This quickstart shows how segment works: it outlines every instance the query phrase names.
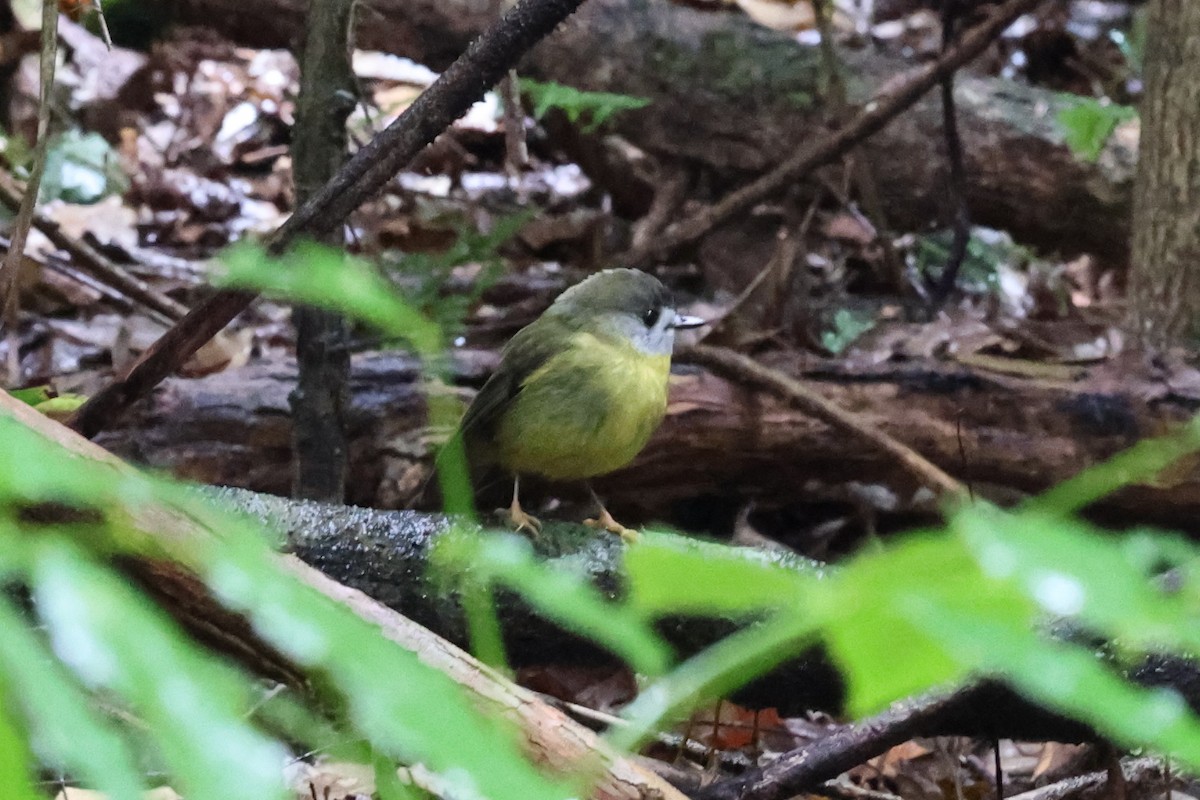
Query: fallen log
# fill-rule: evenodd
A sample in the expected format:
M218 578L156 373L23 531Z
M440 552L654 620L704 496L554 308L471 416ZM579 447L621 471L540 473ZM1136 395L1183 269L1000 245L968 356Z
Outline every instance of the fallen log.
M280 571L347 607L355 614L378 628L380 635L413 652L424 663L450 676L487 714L498 714L512 722L529 759L563 775L583 771L594 778L590 797L596 800L686 800L673 786L614 749L599 736L434 633L353 588L339 583L292 556L280 556ZM247 619L216 602L198 578L176 564L140 558L126 560L123 567L200 640L234 656L262 676L286 682L303 693L317 692L311 675L257 637ZM207 528L199 519L178 506L141 499L130 513L131 523L151 538L178 542L203 542L206 547L225 533ZM117 471L131 468L91 442L1 391L0 414L28 427L77 456Z
M287 499L230 489L210 491L220 503L250 515L282 536L283 546L334 580L361 591L453 642L466 645L467 632L462 610L453 591L430 575L428 553L435 538L448 530L451 522L442 515L413 512L388 512ZM1096 737L1088 727L1025 700L1001 683L990 681L967 687L937 702L937 712L910 719L903 706L890 715L902 725L892 736L968 735L996 738L1075 741ZM799 715L816 709L839 715L843 709L846 691L837 668L816 648L769 672L737 693L734 699L752 707L775 707L784 715ZM512 666L603 662L614 657L540 616L513 593L497 592L496 609ZM533 545L545 562L585 575L612 601L621 598L624 544L616 537L603 535L578 524L549 522ZM659 632L681 658L691 656L746 624L722 618L670 617L658 623ZM1131 670L1128 677L1143 684L1176 688L1194 708L1200 708L1200 667L1179 658L1153 656ZM801 571L820 566L797 558L781 557L781 562ZM836 775L858 761L844 762L846 755L838 750Z
M612 129L657 160L659 176L683 173L698 179L691 197L711 201L746 179L768 171L793 153L796 144L827 133L832 123L821 99L824 76L817 48L799 46L790 36L761 28L737 12L710 13L682 4L636 0L593 0L527 56L523 72L592 91L622 92L652 99L648 107L616 116ZM956 96L967 163L969 205L974 221L1011 232L1019 240L1050 251L1091 252L1110 265L1127 261L1134 144L1116 136L1096 163L1079 161L1065 145L1055 116L1071 99L1012 81L964 75L957 80ZM925 98L865 145L890 223L900 229L920 230L945 217L946 167L936 98ZM377 0L360 12L357 45L402 54L436 67L443 66L497 14L501 0ZM180 20L216 27L234 39L262 46L286 47L296 42L303 8L301 0L248 4L225 0L177 0ZM654 187L622 167L617 175L606 174L617 166L586 138L572 152L597 181L613 194L619 211L631 217L644 214ZM864 103L911 63L868 49L843 49L851 103ZM700 249L700 257L720 260L720 250L740 252L742 260L761 266L773 245L770 236L749 236L758 227L709 237L710 250Z
M283 535L288 547L328 572L324 574L295 559L287 566L297 577L378 624L384 634L417 652L425 661L448 672L494 708L497 704L518 720L539 760L561 767L576 762L586 752L598 752L607 770L598 795L605 797L644 797L647 790L659 790L664 797L676 796L656 779L606 748L595 736L469 657L436 633L463 639L461 616L453 592L427 577L427 553L432 539L447 528L446 518L414 512L386 512L284 499L220 489L215 495L225 506L256 516ZM200 639L233 654L259 673L302 687L303 679L283 656L257 639L245 621L215 603L196 579L167 563L135 561L127 565L134 576ZM1086 727L1030 704L1000 684L989 682L965 689L931 715L910 720L900 708L895 714L905 736L957 734L1012 738L1074 740L1093 736ZM817 652L811 652L771 672L748 689L747 701L793 713L812 708L840 709L843 693L836 670ZM549 524L536 545L548 559L566 559L577 571L581 560L601 591L616 597L624 544L578 525ZM498 615L512 642L514 659L551 651L558 659L585 645L538 619L514 597L500 593ZM79 455L122 469L128 468L96 446L0 392L0 412L21 421ZM1200 673L1191 662L1153 657L1132 673L1132 678L1148 684L1175 687L1193 707L1200 707ZM666 620L661 632L684 657L734 629L730 620ZM150 535L185 539L221 535L202 528L193 517L157 506L143 509L138 524ZM374 592L432 627L427 628L363 593Z
M1125 363L1118 383L1103 364L1069 381L1014 377L948 362L918 361L853 369L831 362L778 355L768 364L804 381L825 398L900 441L982 494L1038 492L1148 436L1163 434L1195 413L1198 401ZM727 536L736 510L752 499L758 509L804 509L808 503L829 503L899 512L929 511L928 494L919 490L910 473L889 457L774 399L685 364L673 378L667 420L631 466L596 482L616 514L633 521L665 520ZM290 426L287 397L295 378L294 361L261 362L196 380L169 379L98 442L126 458L196 481L286 495L291 479ZM408 507L429 476L430 434L424 427L424 404L418 390L419 365L401 353L373 353L354 357L351 382L349 503L378 508ZM1133 486L1106 500L1097 511L1108 521L1166 525L1196 532L1200 509L1200 478L1190 469L1152 486ZM496 362L494 352L459 351L454 366L464 403ZM724 509L717 520L706 520L699 509Z

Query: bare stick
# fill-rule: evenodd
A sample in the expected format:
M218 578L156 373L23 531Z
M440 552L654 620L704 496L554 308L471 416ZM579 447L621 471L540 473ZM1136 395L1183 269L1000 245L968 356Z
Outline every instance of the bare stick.
M798 381L778 371L765 367L752 359L728 349L703 345L682 349L677 356L679 360L701 365L733 378L762 386L789 400L807 413L891 456L922 483L946 500L968 498L968 492L965 486L909 447L830 402Z
M967 177L954 97L954 77L952 73L943 77L940 84L943 135L945 139L949 166L948 199L952 207L952 242L941 274L935 281L922 276L929 286L929 304L932 309L939 308L953 289L966 255L970 237L970 215L967 203ZM962 13L954 0L941 0L942 52L950 48L956 24Z
M91 245L64 232L58 223L41 212L34 209L32 216L32 226L42 232L53 245L72 257L72 265L87 273L103 284L164 317L170 322L177 322L187 314L188 308L133 277ZM0 175L0 202L15 212L24 206L25 196L17 190L8 176Z
M55 0L43 0L39 75L40 81L37 135L32 166L27 184L26 196L21 204L13 225L9 249L3 260L3 280L0 287L3 298L3 320L8 330L8 371L10 385L17 385L21 382L18 331L21 276L24 264L24 251L35 208L47 154L51 99L55 74L58 34L58 6Z
M292 411L292 443L295 467L292 488L293 497L341 503L345 496L348 446L346 439L346 411L350 365L348 348L349 324L342 314L298 303L293 309L292 319L296 334L296 354L299 370L296 386L289 398ZM311 0L301 57L301 81L291 145L293 181L298 202L303 202L333 176L346 159L348 136L345 122L357 103L357 86L350 59L350 40L355 0ZM318 237L323 244L339 248L344 241L340 225Z
M395 174L507 73L524 53L576 10L583 0L524 0L479 38L424 93L390 125L337 171L336 175L292 214L270 239L271 251L279 254L301 235L317 236L340 225L357 206L380 190ZM87 437L94 436L113 418L175 370L254 300L254 293L226 290L215 293L154 343L126 373L92 397L69 421L70 426Z
M832 162L883 128L947 76L977 56L1018 17L1036 7L1041 0L1008 0L985 21L966 33L958 44L939 55L937 59L913 70L895 90L866 104L856 117L829 136L804 149L768 173L730 194L714 205L674 225L663 234L642 247L631 249L620 260L630 266L645 265L698 238L731 216L793 183L801 176L820 166Z
M1110 779L1112 775L1108 769L1068 778L1055 783L1012 796L1007 800L1067 800L1072 797L1081 800L1100 800L1111 796ZM1156 793L1165 778L1166 768L1161 760L1152 758L1140 758L1122 763L1117 771L1127 783L1150 785Z
M838 729L827 736L783 755L765 767L751 769L738 777L713 783L694 794L695 800L778 800L800 794L874 757L928 729L933 721L966 700L972 689L968 688L949 694L942 694L898 704L878 715Z

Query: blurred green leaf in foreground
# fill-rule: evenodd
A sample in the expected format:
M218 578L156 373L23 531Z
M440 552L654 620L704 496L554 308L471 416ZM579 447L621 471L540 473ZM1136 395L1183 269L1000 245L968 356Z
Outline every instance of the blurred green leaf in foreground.
M8 590L0 601L0 761L15 777L13 796L25 796L39 767L53 768L120 798L136 797L144 781L141 764L161 764L188 798L281 797L282 738L304 745L338 738L377 769L389 762L420 763L444 778L452 796L547 800L577 795L579 788L544 776L522 757L509 726L480 712L455 684L343 607L282 571L261 530L204 503L185 487L75 457L8 416L0 416L0 532L0 573ZM1146 443L1012 511L980 503L949 510L943 527L893 537L879 548L832 567L651 532L625 552L626 596L616 603L603 599L582 576L541 565L522 541L460 533L439 549L440 564L519 594L562 626L594 639L655 678L624 712L630 725L610 735L617 744L632 747L701 703L727 693L814 644L824 642L847 679L852 712L865 713L914 693L995 676L1041 704L1087 722L1122 744L1153 748L1200 769L1200 723L1174 691L1138 687L1124 680L1119 667L1150 651L1200 651L1200 584L1196 580L1197 548L1178 537L1150 531L1115 537L1075 518L1077 510L1125 484L1146 481L1200 444L1200 423L1193 423L1166 440ZM255 704L256 686L244 674L196 644L110 566L113 556L170 559L196 573L223 604L246 614L258 635L314 677L315 705ZM331 306L403 336L432 361L439 332L403 304L369 267L344 267L342 255L302 249L283 275L272 260L244 249L229 267L239 284ZM653 623L672 614L739 619L744 628L675 666L653 631ZM135 520L165 504L221 535L172 540L150 536ZM1111 659L1098 659L1091 646L1050 634L1065 625L1110 642ZM1165 567L1175 571L1169 586L1154 579Z
M820 572L801 563L660 535L649 535L627 552L628 606L606 615L581 612L579 591L550 589L557 579L501 543L481 546L472 557L459 546L460 569L483 570L563 625L614 647L638 617L647 623L674 614L716 615L747 620L752 624L679 665L650 685L625 712L633 724L613 736L618 745L631 746L701 703L729 692L816 643L825 641L847 678L851 711L862 714L915 693L987 677L1003 678L1031 698L1091 724L1121 742L1171 753L1200 768L1200 724L1174 692L1134 686L1086 647L1051 636L1050 623L1069 622L1105 638L1128 656L1158 650L1193 652L1200 648L1200 594L1193 574L1197 550L1177 537L1153 533L1117 538L1069 517L1070 513L1129 483L1148 480L1186 453L1200 449L1200 422L1195 422L1172 438L1144 444L1072 481L1014 512L981 503L949 511L945 527L894 538L878 551L857 556L836 569ZM1182 586L1169 592L1153 581L1153 566L1176 565ZM644 664L650 650L620 650L631 662Z
M7 416L0 416L0 444L22 457L0 462L0 567L9 587L27 586L32 592L31 613L10 602L0 603L0 623L7 641L0 662L5 709L42 761L121 798L135 797L142 780L134 769L133 739L88 706L87 691L127 709L151 734L138 740L150 743L185 795L197 798L281 798L285 748L248 716L255 693L250 679L194 643L108 564L113 555L168 558L196 572L223 604L246 615L261 638L320 679L321 701L341 710L346 740L365 739L380 752L404 763L420 763L443 776L465 796L561 799L572 791L540 774L518 751L515 733L502 720L485 718L452 680L382 636L377 628L287 573L255 526L212 507L184 487L74 457ZM146 535L132 520L162 503L200 521L221 537L170 540ZM28 522L31 508L70 509L65 518L87 522L36 524ZM311 731L288 730L297 742L308 741Z

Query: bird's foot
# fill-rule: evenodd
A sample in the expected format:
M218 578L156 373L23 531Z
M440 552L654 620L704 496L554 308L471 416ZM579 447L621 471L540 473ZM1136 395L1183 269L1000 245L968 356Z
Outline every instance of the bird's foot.
M596 518L586 519L583 524L593 528L602 529L619 536L625 543L632 543L638 541L639 535L637 530L625 527L613 518L606 508L601 506L600 515Z
M542 527L542 522L536 517L524 511L518 503L514 502L508 510L508 516L513 527L516 532L527 532L530 538L536 539L540 534Z

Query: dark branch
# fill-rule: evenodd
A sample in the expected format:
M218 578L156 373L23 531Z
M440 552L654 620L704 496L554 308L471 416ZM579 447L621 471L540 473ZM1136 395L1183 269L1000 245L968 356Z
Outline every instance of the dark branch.
M765 175L733 192L718 203L678 223L643 247L630 250L622 258L623 263L633 266L645 265L700 237L734 214L779 191L814 169L834 161L886 126L947 76L980 54L1017 18L1037 6L1040 0L1010 0L993 12L988 19L966 33L957 45L943 53L934 61L913 70L898 88L883 97L868 103L856 117L829 136L804 149Z
M967 202L967 181L962 142L958 127L957 112L954 99L954 75L952 71L942 79L940 89L943 133L946 144L949 169L948 199L952 209L952 240L946 262L940 275L930 286L929 301L931 309L938 309L953 289L967 252L970 234L970 218ZM955 29L963 11L956 0L942 0L942 53L950 49Z
M302 235L317 236L341 224L358 205L381 190L384 185L515 65L523 54L577 9L584 0L523 0L473 43L400 117L351 158L325 186L306 202L271 236L270 249L278 255ZM155 342L123 377L117 379L93 396L69 421L69 426L90 439L116 416L169 375L251 303L256 295L223 289L210 297Z

